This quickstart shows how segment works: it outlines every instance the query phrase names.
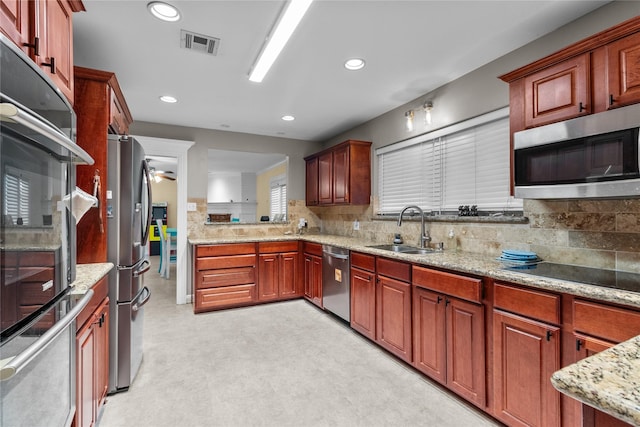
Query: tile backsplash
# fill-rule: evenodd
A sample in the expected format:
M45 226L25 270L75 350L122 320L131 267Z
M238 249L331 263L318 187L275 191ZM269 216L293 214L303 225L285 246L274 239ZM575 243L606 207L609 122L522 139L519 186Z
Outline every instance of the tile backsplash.
M525 223L438 221L426 221L426 227L432 238L432 244L444 242L445 250L456 250L498 257L503 249L518 249L535 251L541 258L549 261L636 272L640 273L640 199L619 200L588 200L562 201L524 200L524 215L529 221ZM306 207L303 200L290 200L288 208L289 223L285 224L233 225L212 226L204 224L206 212L206 200L188 200L197 203L197 212L189 212L189 238L207 238L261 235L281 235L286 232L297 233L298 218L306 218L308 225L306 233L323 233L359 237L375 243L391 243L396 233L400 233L406 244L417 245L420 232L420 222L406 219L399 228L395 218L384 220L373 217L377 201L374 196L372 205L361 206ZM359 230L354 230L353 223L356 219L359 223Z

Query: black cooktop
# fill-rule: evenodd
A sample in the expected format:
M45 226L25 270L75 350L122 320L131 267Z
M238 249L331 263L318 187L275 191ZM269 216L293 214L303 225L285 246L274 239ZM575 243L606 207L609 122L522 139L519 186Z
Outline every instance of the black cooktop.
M610 288L640 293L640 274L578 266L545 262L538 263L524 266L508 267L507 269L533 275L546 277L550 278L600 286Z

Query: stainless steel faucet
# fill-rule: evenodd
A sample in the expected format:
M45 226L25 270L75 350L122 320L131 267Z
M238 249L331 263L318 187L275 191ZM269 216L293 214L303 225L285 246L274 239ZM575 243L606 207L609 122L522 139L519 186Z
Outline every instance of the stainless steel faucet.
M397 225L400 226L402 225L402 221L403 215L407 210L411 209L416 210L420 212L421 221L420 242L420 248L424 249L425 248L429 247L429 243L431 242L431 238L428 233L425 232L425 223L424 214L423 210L419 207L415 205L410 205L403 208L399 215Z

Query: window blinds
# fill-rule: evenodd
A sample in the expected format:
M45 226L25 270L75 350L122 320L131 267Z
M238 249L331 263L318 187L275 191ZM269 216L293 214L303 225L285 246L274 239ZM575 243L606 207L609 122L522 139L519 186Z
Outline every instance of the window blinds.
M287 203L286 188L286 184L276 184L271 187L271 191L270 200L271 203L270 208L270 215L273 221L275 215L281 214L286 216L286 207Z
M21 218L23 225L29 225L29 196L30 184L28 180L16 174L5 173L4 178L4 186L5 190L3 203L4 207L4 211L3 214L10 216L14 224L17 222L18 218Z
M456 211L460 205L477 205L480 210L522 209L522 201L510 198L510 158L508 110L504 109L450 127L377 150L378 164L380 214L398 213L404 206L415 204L428 211Z

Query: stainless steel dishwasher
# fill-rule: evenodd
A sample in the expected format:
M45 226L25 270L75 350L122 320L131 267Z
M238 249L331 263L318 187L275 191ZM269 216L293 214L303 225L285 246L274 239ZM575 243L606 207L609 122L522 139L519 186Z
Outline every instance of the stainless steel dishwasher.
M349 250L328 245L323 245L323 260L322 277L323 285L322 292L324 309L333 313L347 321L350 321L350 297Z

